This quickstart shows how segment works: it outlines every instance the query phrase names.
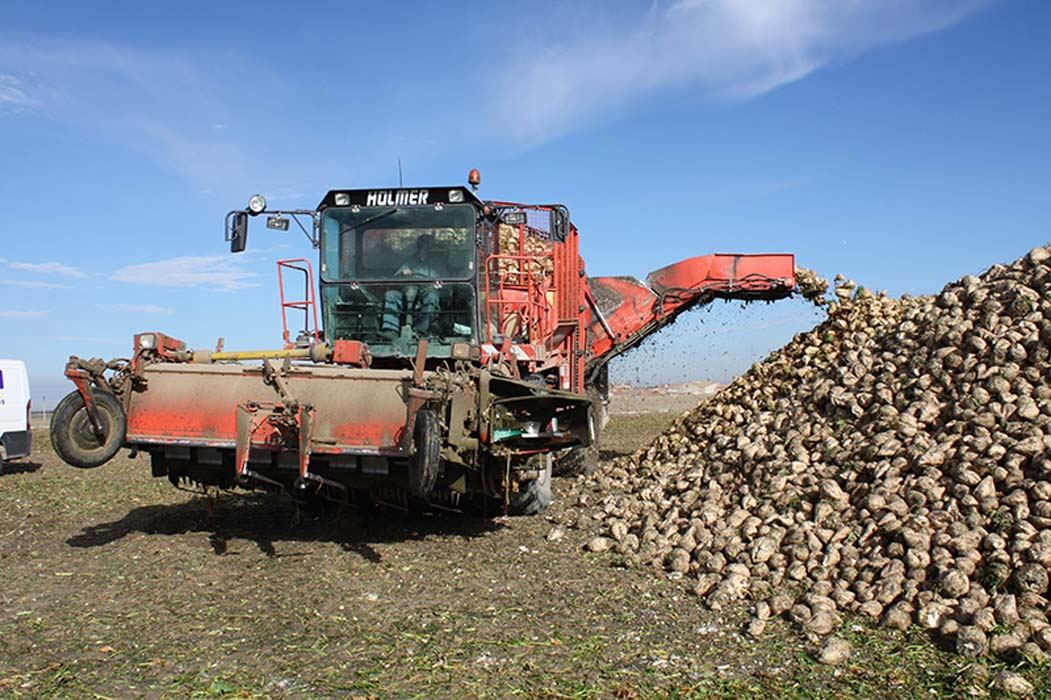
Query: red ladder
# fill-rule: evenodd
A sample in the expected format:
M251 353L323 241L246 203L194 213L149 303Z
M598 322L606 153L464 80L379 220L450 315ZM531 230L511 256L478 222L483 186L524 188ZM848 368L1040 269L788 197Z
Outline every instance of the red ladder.
M303 332L311 336L313 343L319 343L318 320L312 269L311 263L305 258L293 259L277 261L281 304L283 331L283 340L285 348L295 347L295 340L290 340L287 318L288 309L304 312ZM285 296L284 273L289 270L304 273L304 298L300 300L288 301Z

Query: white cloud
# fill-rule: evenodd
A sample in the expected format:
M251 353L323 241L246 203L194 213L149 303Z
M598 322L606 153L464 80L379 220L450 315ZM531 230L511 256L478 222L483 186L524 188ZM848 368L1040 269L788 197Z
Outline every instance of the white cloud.
M49 311L35 310L0 310L0 317L9 318L40 318L48 315Z
M0 280L0 284L11 286L15 286L27 288L44 289L69 289L68 285L64 285L50 282L38 281L12 280Z
M122 267L112 275L112 280L132 283L176 287L210 287L229 291L259 286L251 281L259 275L241 268L237 260L228 256L185 256L170 259Z
M595 23L577 40L559 37L546 47L526 46L518 58L498 71L494 83L512 88L499 90L494 116L502 132L527 145L552 139L592 121L605 119L673 91L714 98L737 99L755 96L800 79L825 66L850 59L867 50L949 27L988 4L986 0L676 0L654 6L646 16L633 17L630 26Z
M6 73L0 73L0 109L19 110L30 108L36 106L38 101L26 92L23 81L14 75Z
M84 272L74 267L57 262L51 261L41 263L11 262L7 265L12 269L31 272L41 274L66 276L70 277L83 278L87 276Z
M175 313L172 309L152 304L120 304L109 307L113 310L118 312L149 315L171 315Z

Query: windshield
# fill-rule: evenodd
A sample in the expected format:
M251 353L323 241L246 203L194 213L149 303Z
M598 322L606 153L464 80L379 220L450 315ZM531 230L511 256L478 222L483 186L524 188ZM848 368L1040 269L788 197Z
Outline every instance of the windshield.
M440 209L429 207L396 208L390 207L328 208L322 216L322 279L328 282L351 281L473 279L475 270L474 208L469 205L448 205Z
M375 356L411 356L419 339L429 340L428 356L444 356L454 342L471 342L475 336L477 300L474 283L476 267L475 210L471 205L446 205L442 207L370 207L326 209L322 216L322 308L327 339L352 339L366 342Z
M326 337L332 340L351 339L366 342L375 355L399 354L409 356L414 352L416 340L427 338L431 344L429 355L442 355L451 343L473 341L476 303L474 287L470 283L410 282L397 284L378 282L363 284L329 284L322 287L322 306L325 319Z

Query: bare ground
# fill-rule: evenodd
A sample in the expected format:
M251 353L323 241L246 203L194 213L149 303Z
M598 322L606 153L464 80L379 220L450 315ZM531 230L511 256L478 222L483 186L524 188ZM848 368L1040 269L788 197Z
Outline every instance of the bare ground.
M682 584L657 571L624 569L616 556L582 554L592 527L584 517L558 541L547 540L555 516L573 520L582 499L598 499L581 480L558 479L551 517L486 520L452 516L409 516L396 512L305 515L284 497L257 495L205 498L175 490L164 480L150 479L147 460L122 457L95 471L78 471L59 462L40 432L30 461L10 465L0 482L0 698L405 698L870 697L875 695L947 697L968 691L986 693L993 670L937 651L923 633L889 634L851 619L841 631L854 645L850 663L836 669L813 662L814 644L779 622L757 642L741 634L747 607L720 615L704 610ZM678 416L678 402L668 411L623 411L611 421L602 457L609 460L643 445ZM1051 697L1051 673L1026 668L1041 697ZM668 408L647 396L644 405Z

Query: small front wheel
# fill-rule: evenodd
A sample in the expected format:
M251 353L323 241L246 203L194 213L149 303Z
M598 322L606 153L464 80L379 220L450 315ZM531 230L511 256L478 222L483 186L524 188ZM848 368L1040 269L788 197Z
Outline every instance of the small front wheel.
M102 431L101 436L97 435L92 425L83 399L78 391L71 392L59 402L52 416L50 426L50 437L52 445L59 457L72 466L80 468L91 468L99 466L110 460L124 443L126 432L126 418L122 405L114 395L96 388L91 388L92 396Z
M420 409L415 415L413 435L413 452L408 471L409 490L416 497L427 499L433 490L438 477L440 463L441 431L440 421L436 412L430 409Z

